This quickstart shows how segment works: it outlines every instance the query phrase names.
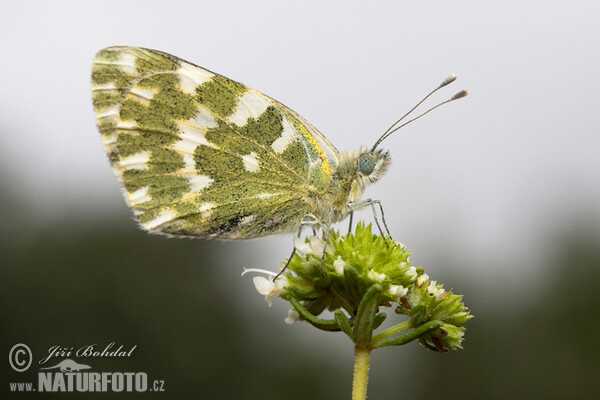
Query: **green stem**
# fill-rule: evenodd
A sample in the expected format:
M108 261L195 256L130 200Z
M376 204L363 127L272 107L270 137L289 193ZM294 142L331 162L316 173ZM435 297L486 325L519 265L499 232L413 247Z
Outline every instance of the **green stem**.
M419 338L430 331L437 329L443 326L445 324L441 321L436 320L427 322L408 333L398 337L378 343L375 347L379 348L387 346L394 346L403 345L412 341Z
M408 320L403 322L386 329L378 334L373 338L372 343L376 344L387 338L405 331L413 327L412 320Z
M362 347L355 346L355 355L354 374L353 383L352 400L365 400L366 396L368 377L370 358L371 349Z
M328 331L339 331L340 328L336 320L327 320L318 318L311 313L295 298L291 297L289 301L295 309L306 321L310 323L317 328Z

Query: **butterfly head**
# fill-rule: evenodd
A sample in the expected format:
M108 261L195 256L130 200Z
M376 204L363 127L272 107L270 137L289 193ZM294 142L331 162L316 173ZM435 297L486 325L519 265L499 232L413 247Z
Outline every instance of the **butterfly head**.
M365 180L371 183L378 181L388 168L390 161L389 152L380 150L369 151L363 151L357 159L356 168L359 175Z

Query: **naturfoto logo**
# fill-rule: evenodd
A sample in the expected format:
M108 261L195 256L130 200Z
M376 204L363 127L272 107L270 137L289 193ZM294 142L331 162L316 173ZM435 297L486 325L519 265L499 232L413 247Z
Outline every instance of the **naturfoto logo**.
M53 372L38 372L38 392L106 392L110 391L115 392L130 392L135 391L140 392L144 392L148 390L148 378L146 373L142 372L128 372L124 373L120 372L80 372L83 370L91 369L90 365L80 364L70 359L65 359L53 367L41 368L40 370L56 369L61 371Z
M10 392L165 392L164 380L159 379L149 380L147 372L94 371L93 363L75 361L76 358L92 359L97 358L116 358L131 357L138 345L128 346L116 345L114 341L104 346L93 344L78 347L51 346L48 350L48 354L38 362L37 383L33 378L9 383ZM20 343L13 347L9 353L9 360L13 370L17 373L25 372L33 362L33 353L27 345Z

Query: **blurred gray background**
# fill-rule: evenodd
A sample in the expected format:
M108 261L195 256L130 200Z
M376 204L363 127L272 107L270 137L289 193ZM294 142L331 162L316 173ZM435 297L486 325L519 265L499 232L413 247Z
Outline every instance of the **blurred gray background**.
M165 397L236 398L350 398L352 346L341 334L318 333L305 324L283 325L287 307L279 301L269 310L248 277L239 278L243 266L276 269L291 247L291 236L282 236L237 243L167 239L139 232L121 195L96 130L90 90L91 62L96 51L112 45L139 46L162 50L242 82L283 102L312 122L341 152L372 144L385 129L451 72L460 78L430 101L431 106L464 88L470 95L399 131L382 145L391 152L393 163L389 173L365 195L382 200L392 235L413 251L412 261L459 294L477 317L468 324L464 350L442 355L430 353L416 344L373 353L369 398L592 398L600 393L599 297L595 290L600 281L600 84L598 51L600 3L594 1L414 2L378 2L184 1L20 2L4 0L0 2L0 189L2 349L5 355L16 342L30 345L36 362L53 345L80 347L89 343L139 345L132 358L89 360L97 371L143 371L166 382ZM34 380L34 372L17 373L5 362L3 397L8 394L8 382ZM358 217L370 222L369 210Z

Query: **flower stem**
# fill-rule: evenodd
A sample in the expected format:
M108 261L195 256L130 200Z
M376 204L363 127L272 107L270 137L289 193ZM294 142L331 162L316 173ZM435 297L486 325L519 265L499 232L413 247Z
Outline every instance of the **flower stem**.
M413 320L408 320L393 326L381 332L373 338L373 343L378 343L387 338L405 331L413 327Z
M352 400L365 400L366 396L371 349L369 348L355 346L355 355L354 374L353 383Z

